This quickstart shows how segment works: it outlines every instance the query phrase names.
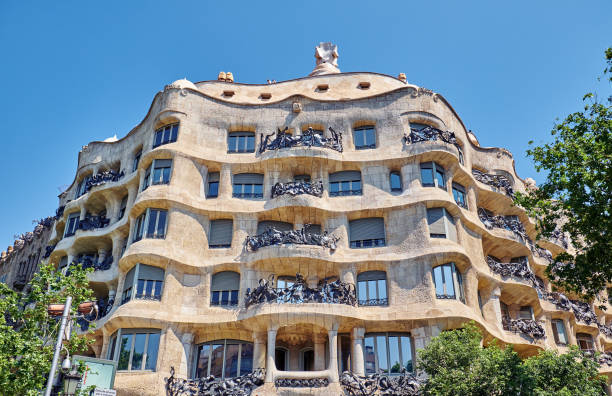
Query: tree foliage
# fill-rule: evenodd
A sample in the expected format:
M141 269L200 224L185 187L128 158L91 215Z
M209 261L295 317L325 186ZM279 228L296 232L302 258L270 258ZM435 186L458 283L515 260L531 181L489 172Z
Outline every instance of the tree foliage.
M598 363L592 356L588 356L574 348L568 353L561 355L553 351L546 351L522 361L511 345L502 349L494 341L485 348L481 346L482 336L477 326L473 323L469 323L462 329L447 331L434 338L426 347L418 352L418 369L426 372L429 377L424 389L424 395L448 396L452 395L501 396L559 396L582 395L587 396L604 395L605 377L598 376Z
M60 318L50 316L47 309L49 304L63 304L68 296L72 296L71 316L76 317L78 305L93 298L93 292L89 287L87 273L91 271L82 269L80 265L70 267L70 273L65 275L58 271L51 265L43 265L23 293L13 291L5 283L0 283L0 356L0 395L25 395L30 396L39 395L40 390L44 388L51 365L56 340L60 324ZM85 335L78 335L73 326L70 340L65 342L65 346L71 355L84 351L91 342Z
M524 208L535 219L539 238L554 238L557 228L569 236L574 250L557 255L554 263L548 267L548 274L553 282L567 290L582 294L588 299L594 297L612 281L612 97L607 98L607 104L599 102L592 93L584 96L584 110L569 115L550 132L554 141L538 146L531 146L527 153L534 161L538 172L543 171L548 174L544 183L524 194L517 193L515 202ZM612 47L606 51L607 66L603 75L610 74L608 82L612 82Z

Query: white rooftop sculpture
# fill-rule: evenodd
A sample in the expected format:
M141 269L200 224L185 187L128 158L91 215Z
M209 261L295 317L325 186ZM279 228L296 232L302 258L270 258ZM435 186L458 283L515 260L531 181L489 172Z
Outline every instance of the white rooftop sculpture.
M337 46L329 42L321 43L315 48L316 67L308 76L314 76L318 75L340 73L338 66L337 60L338 56L338 51Z

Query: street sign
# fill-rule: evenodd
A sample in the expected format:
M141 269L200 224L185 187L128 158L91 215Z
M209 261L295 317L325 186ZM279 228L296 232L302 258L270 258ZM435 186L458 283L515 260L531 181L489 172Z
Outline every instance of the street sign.
M96 391L102 391L108 390L114 393L99 393L99 396L116 395L116 392L112 389L114 385L114 380L117 367L117 363L115 361L82 356L75 355L73 358L73 364L78 366L78 362L84 363L86 367L86 370L82 378L80 389L85 389L92 386L92 385L96 387ZM93 393L97 395L98 393Z

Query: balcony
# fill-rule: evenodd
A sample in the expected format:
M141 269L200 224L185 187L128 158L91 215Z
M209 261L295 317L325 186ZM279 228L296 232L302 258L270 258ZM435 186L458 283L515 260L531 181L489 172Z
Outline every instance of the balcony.
M448 131L443 131L436 128L429 126L422 128L411 128L410 134L404 135L403 139L406 144L412 144L420 142L430 141L434 141L438 140L456 146L461 153L461 149L457 141L454 132Z
M357 305L356 293L354 285L336 280L328 283L327 279L321 280L315 288L312 288L307 285L302 275L297 274L295 282L285 288L277 288L273 287L274 281L274 274L268 280L262 279L259 280L259 286L252 291L248 288L245 297L245 307L265 303L290 304L315 303L340 304L344 304L353 306Z
M110 223L110 219L106 218L105 214L101 214L96 216L88 216L83 219L79 221L77 228L84 231L102 228L107 227Z
M261 234L254 236L247 236L245 242L248 251L254 252L263 247L268 246L290 244L319 246L329 248L331 251L336 249L339 238L335 236L329 236L326 231L322 234L307 232L311 225L305 224L303 228L298 230L281 231L273 227L269 228Z
M321 197L323 193L323 185L322 181L313 182L298 181L285 183L280 182L275 184L272 189L271 197L273 198L281 196L287 194L293 196L304 194L311 195L317 197Z
M508 197L513 198L514 192L512 184L508 178L502 175L487 174L476 169L472 169L472 173L475 179L480 182L484 184L488 185L499 191L503 191Z
M91 322L99 320L103 318L109 314L113 307L115 301L114 297L106 297L98 300L94 309L90 313L78 318L77 323L82 331L87 331L89 328Z
M86 183L85 190L87 192L93 187L102 185L109 182L115 182L121 179L125 175L123 171L119 172L113 170L109 170L94 175L89 178Z
M298 135L294 137L292 134L287 132L287 126L283 131L279 127L276 133L266 135L262 138L259 149L259 154L263 153L267 150L276 150L301 146L304 147L317 147L328 148L339 152L343 152L342 140L342 136L330 127L331 137L327 137L323 136L323 131L319 131L309 128ZM270 139L275 135L274 139Z
M236 377L224 379L218 378L212 375L198 379L184 379L175 377L175 371L173 366L170 370L170 376L166 381L166 395L171 396L215 395L250 395L254 389L264 384L265 370L261 368L257 368L251 373Z
M532 319L526 319L522 318L518 319L513 319L506 317L502 319L503 323L503 327L505 330L510 331L517 333L521 333L526 336L530 337L531 339L536 340L542 339L546 337L544 329L538 322Z
M79 264L81 265L83 269L92 268L96 271L104 271L110 269L114 260L112 255L107 255L101 262L96 254L81 254L72 262L71 266Z

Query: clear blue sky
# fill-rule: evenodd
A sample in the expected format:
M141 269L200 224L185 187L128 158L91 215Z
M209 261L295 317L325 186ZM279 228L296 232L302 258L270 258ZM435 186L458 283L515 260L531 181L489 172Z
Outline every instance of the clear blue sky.
M596 78L604 70L603 50L612 44L612 1L521 1L515 2L409 1L280 1L276 2L134 1L0 1L0 73L3 89L0 99L2 150L0 165L4 193L0 197L0 251L13 242L13 234L32 230L31 220L53 214L58 204L57 195L74 177L79 149L88 142L125 134L142 120L153 98L164 85L182 77L195 81L215 79L220 70L233 72L237 82L264 83L268 79L283 80L306 76L314 66L314 46L324 40L338 44L341 71L372 71L394 75L404 71L409 82L443 93L484 146L506 147L516 156L518 175L542 180L524 154L529 140L546 141L555 119L580 109L582 94L597 88Z

